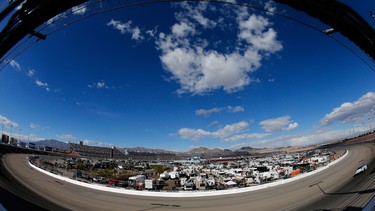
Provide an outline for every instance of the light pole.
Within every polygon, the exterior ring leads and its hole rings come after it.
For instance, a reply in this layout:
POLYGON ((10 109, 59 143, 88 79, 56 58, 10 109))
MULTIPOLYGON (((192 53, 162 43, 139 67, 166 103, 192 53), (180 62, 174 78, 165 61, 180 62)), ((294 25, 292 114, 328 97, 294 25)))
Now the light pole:
POLYGON ((20 133, 19 131, 18 143, 22 142, 21 141, 21 133, 22 129, 21 128, 19 129, 20 133))
POLYGON ((5 123, 4 119, 2 119, 2 134, 4 134, 4 127, 5 123))
POLYGON ((369 126, 369 131, 371 134, 372 130, 371 119, 375 117, 370 117, 368 118, 369 126))
POLYGON ((13 135, 13 124, 11 124, 11 130, 10 137, 14 136, 13 135))

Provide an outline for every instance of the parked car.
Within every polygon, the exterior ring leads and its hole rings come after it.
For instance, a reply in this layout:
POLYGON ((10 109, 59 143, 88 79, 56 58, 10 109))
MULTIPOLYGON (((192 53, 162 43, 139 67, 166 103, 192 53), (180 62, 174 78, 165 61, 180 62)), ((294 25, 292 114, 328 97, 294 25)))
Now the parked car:
POLYGON ((355 175, 357 175, 367 170, 367 165, 365 164, 361 165, 356 169, 355 175))

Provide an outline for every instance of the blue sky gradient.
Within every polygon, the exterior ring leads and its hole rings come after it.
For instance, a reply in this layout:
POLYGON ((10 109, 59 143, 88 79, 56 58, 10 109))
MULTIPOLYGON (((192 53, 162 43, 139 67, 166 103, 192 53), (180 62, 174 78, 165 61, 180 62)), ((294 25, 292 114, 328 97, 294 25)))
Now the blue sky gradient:
MULTIPOLYGON (((185 151, 197 146, 237 149, 243 146, 262 147, 300 146, 321 143, 351 136, 375 128, 375 72, 355 55, 327 36, 300 24, 265 12, 221 4, 193 3, 185 2, 138 6, 97 15, 59 30, 12 60, 9 65, 0 72, 0 113, 4 131, 24 140, 54 139, 73 142, 82 141, 88 144, 105 146, 162 148, 170 150, 185 151)), ((260 7, 298 19, 323 30, 329 27, 302 13, 272 2, 254 3, 260 7)), ((374 21, 368 16, 368 8, 375 8, 371 1, 361 1, 352 6, 374 27, 374 21)), ((374 68, 373 62, 341 34, 332 34, 362 57, 374 68)), ((92 12, 91 7, 71 15, 76 18, 92 12)), ((52 19, 49 28, 57 27, 52 19)))

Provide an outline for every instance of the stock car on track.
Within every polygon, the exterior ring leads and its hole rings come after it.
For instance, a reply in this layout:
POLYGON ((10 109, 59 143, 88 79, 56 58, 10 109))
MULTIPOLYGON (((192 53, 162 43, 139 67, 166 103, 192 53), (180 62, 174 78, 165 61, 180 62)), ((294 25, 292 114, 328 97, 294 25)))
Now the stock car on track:
POLYGON ((355 175, 357 175, 367 170, 367 165, 365 164, 361 165, 356 169, 355 175))

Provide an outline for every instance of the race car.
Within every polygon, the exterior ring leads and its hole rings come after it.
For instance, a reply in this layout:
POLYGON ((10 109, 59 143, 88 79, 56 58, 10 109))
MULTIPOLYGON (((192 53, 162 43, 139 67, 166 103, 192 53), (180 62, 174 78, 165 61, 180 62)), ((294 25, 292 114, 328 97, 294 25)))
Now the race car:
POLYGON ((356 170, 355 175, 357 175, 367 170, 367 165, 365 164, 363 164, 359 166, 356 170))

